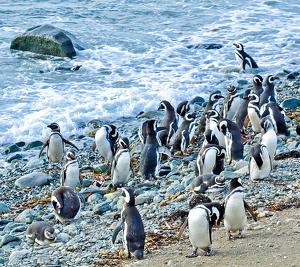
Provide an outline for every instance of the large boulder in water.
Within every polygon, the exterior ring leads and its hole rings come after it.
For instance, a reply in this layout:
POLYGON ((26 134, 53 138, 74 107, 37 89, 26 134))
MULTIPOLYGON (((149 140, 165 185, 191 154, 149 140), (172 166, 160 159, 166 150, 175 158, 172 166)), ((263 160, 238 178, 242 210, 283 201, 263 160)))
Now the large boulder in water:
POLYGON ((75 48, 78 50, 84 50, 84 48, 80 41, 72 34, 64 30, 55 27, 51 25, 45 24, 46 25, 41 25, 28 29, 25 33, 16 35, 11 43, 11 49, 26 51, 32 52, 45 55, 50 55, 62 57, 70 57, 76 56, 75 48))

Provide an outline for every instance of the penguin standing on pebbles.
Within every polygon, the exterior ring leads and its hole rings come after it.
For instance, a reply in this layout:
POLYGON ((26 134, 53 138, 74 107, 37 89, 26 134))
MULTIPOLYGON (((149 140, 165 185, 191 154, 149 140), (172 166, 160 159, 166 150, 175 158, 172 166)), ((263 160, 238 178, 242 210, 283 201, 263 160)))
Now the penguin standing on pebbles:
POLYGON ((261 94, 259 98, 260 98, 259 105, 261 107, 265 104, 269 103, 270 101, 272 102, 276 102, 276 98, 275 81, 276 79, 280 79, 279 78, 272 75, 268 75, 266 79, 266 86, 264 90, 261 94))
POLYGON ((245 119, 247 117, 248 113, 248 109, 249 99, 248 97, 250 93, 251 89, 247 89, 244 93, 243 97, 238 108, 237 113, 236 111, 236 116, 235 120, 237 125, 240 130, 241 133, 244 134, 246 133, 244 125, 245 119))
POLYGON ((112 236, 112 242, 114 245, 116 237, 121 230, 123 231, 123 246, 127 252, 128 258, 131 258, 131 253, 138 259, 142 259, 143 255, 145 240, 145 235, 144 226, 139 212, 135 206, 135 201, 134 192, 129 188, 124 188, 120 189, 122 190, 122 194, 125 198, 125 202, 121 214, 121 222, 115 229, 112 236))
POLYGON ((257 74, 253 76, 253 93, 257 95, 259 98, 261 94, 262 94, 264 90, 262 85, 263 81, 263 80, 262 76, 261 76, 257 74))
POLYGON ((277 136, 273 126, 272 122, 269 118, 269 116, 268 116, 261 119, 261 128, 262 130, 260 138, 260 142, 261 144, 266 146, 267 148, 271 159, 273 160, 275 155, 277 144, 277 136))
POLYGON ((221 132, 220 131, 218 127, 218 122, 220 119, 220 113, 215 110, 210 110, 205 113, 206 119, 206 132, 208 129, 212 130, 217 139, 218 139, 219 145, 225 147, 225 139, 223 133, 221 132))
POLYGON ((234 119, 241 100, 238 93, 236 88, 234 88, 236 87, 232 85, 227 87, 228 93, 228 94, 224 101, 222 108, 221 117, 227 119, 232 120, 234 119))
POLYGON ((259 101, 259 97, 255 94, 249 94, 249 101, 250 101, 248 105, 248 115, 251 123, 252 129, 256 134, 261 132, 260 119, 261 121, 260 112, 259 101))
POLYGON ((217 137, 215 135, 214 131, 210 129, 208 129, 207 131, 206 129, 204 136, 204 140, 202 146, 203 147, 209 144, 212 144, 219 145, 219 141, 217 137))
POLYGON ((46 146, 48 146, 47 151, 47 156, 49 163, 49 169, 53 168, 52 167, 52 163, 58 163, 60 168, 61 166, 61 162, 63 158, 64 154, 64 144, 68 144, 79 150, 76 145, 65 139, 60 132, 60 128, 58 124, 57 123, 53 123, 47 126, 48 127, 52 129, 51 133, 49 137, 41 149, 39 154, 39 158, 41 156, 43 151, 46 146))
POLYGON ((240 43, 237 43, 232 45, 235 45, 237 49, 235 53, 236 60, 243 70, 255 68, 258 68, 258 66, 257 64, 252 57, 247 54, 244 50, 244 48, 242 44, 240 43))
POLYGON ((42 221, 34 221, 27 229, 25 235, 28 243, 32 243, 36 242, 40 245, 47 245, 56 241, 56 235, 55 230, 48 222, 42 221))

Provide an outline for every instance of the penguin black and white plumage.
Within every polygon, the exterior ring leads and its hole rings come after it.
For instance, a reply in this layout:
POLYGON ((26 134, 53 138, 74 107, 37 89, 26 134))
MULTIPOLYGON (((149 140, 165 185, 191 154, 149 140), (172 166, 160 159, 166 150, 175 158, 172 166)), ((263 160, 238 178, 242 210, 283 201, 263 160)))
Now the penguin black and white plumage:
POLYGON ((65 144, 68 144, 79 150, 76 145, 65 139, 60 132, 60 128, 58 124, 56 123, 51 123, 51 124, 47 126, 51 129, 51 133, 49 137, 41 149, 39 154, 39 158, 41 156, 43 151, 46 146, 48 146, 47 151, 47 156, 49 163, 49 169, 53 168, 52 167, 52 163, 58 163, 60 168, 61 166, 61 162, 63 158, 64 154, 64 148, 65 144))
POLYGON ((218 140, 220 146, 226 147, 225 146, 225 139, 223 133, 221 132, 220 131, 218 127, 218 123, 220 119, 220 115, 218 111, 212 109, 212 110, 207 111, 205 114, 207 122, 206 123, 206 130, 210 129, 211 130, 215 133, 214 134, 218 140))
POLYGON ((236 114, 235 121, 242 134, 245 134, 245 129, 244 124, 246 116, 247 118, 248 112, 248 107, 249 101, 250 101, 248 97, 251 91, 251 89, 246 89, 248 90, 245 90, 244 94, 237 111, 236 114))
POLYGON ((142 259, 143 255, 145 240, 145 234, 143 222, 139 212, 135 206, 135 201, 134 192, 129 188, 124 188, 120 189, 122 190, 122 195, 125 196, 125 202, 121 214, 121 222, 115 229, 113 233, 112 240, 113 245, 118 234, 122 230, 123 232, 123 245, 127 253, 129 259, 131 257, 131 253, 138 259, 142 259))
POLYGON ((197 176, 201 174, 206 174, 211 173, 219 175, 224 169, 224 159, 226 154, 226 150, 224 147, 216 145, 207 145, 201 149, 198 155, 196 160, 195 171, 195 176, 197 176))
POLYGON ((275 81, 276 79, 280 79, 277 77, 272 75, 268 75, 266 79, 266 86, 264 90, 261 94, 259 98, 260 98, 259 105, 261 108, 265 103, 266 105, 269 101, 273 102, 276 102, 276 98, 275 81))
POLYGON ((187 113, 191 113, 194 112, 194 106, 188 101, 187 100, 180 102, 178 105, 176 110, 177 114, 178 114, 183 118, 187 113))
POLYGON ((241 43, 237 43, 233 45, 235 45, 237 49, 235 53, 236 60, 237 60, 239 65, 240 65, 243 70, 255 68, 258 68, 258 66, 257 64, 252 57, 245 52, 244 49, 243 45, 241 43))
POLYGON ((275 155, 277 144, 277 135, 274 129, 271 119, 268 116, 261 119, 261 129, 262 129, 260 138, 260 142, 261 144, 266 146, 267 148, 271 159, 273 160, 275 155))
POLYGON ((191 140, 194 135, 195 131, 195 123, 196 113, 186 113, 184 117, 182 122, 175 134, 173 143, 171 148, 171 152, 174 153, 180 151, 185 154, 185 148, 186 150, 189 145, 191 140))
POLYGON ((51 201, 52 205, 54 209, 54 214, 57 220, 64 224, 66 224, 70 223, 74 220, 78 219, 80 215, 80 211, 81 207, 80 200, 78 196, 73 189, 68 186, 60 186, 52 192, 51 201))
POLYGON ((80 171, 79 165, 77 160, 75 156, 75 151, 71 150, 66 153, 66 159, 61 171, 60 178, 61 187, 62 186, 68 186, 72 188, 74 190, 76 190, 76 186, 79 180, 80 184, 83 184, 83 180, 80 171))
POLYGON ((121 137, 119 140, 119 146, 115 154, 112 165, 112 169, 111 173, 112 181, 114 187, 119 186, 125 185, 128 181, 130 177, 130 172, 132 172, 133 177, 133 179, 135 175, 133 166, 130 158, 129 139, 125 137, 121 137))
POLYGON ((224 190, 225 188, 225 179, 223 176, 212 174, 204 174, 199 176, 195 177, 188 187, 188 189, 192 190, 196 193, 213 192, 220 192, 224 190))
POLYGON ((174 108, 173 107, 168 101, 165 100, 161 101, 158 109, 160 110, 164 109, 166 111, 164 119, 160 123, 159 127, 163 127, 167 129, 158 132, 158 137, 159 137, 161 141, 161 145, 169 147, 172 142, 172 137, 174 137, 176 132, 178 128, 178 116, 175 112, 174 108))
POLYGON ((219 129, 223 134, 225 138, 226 148, 226 153, 230 164, 232 160, 233 160, 237 161, 243 159, 243 143, 241 134, 237 124, 227 119, 221 119, 218 123, 218 127, 219 129))
POLYGON ((252 129, 256 134, 261 132, 261 128, 260 123, 261 118, 260 114, 259 97, 255 94, 249 94, 248 114, 250 122, 251 122, 252 129))
POLYGON ((263 84, 263 80, 262 76, 261 76, 257 74, 253 76, 253 93, 257 95, 259 98, 261 94, 262 94, 264 90, 262 84, 263 84))
POLYGON ((224 223, 225 228, 228 232, 228 237, 230 241, 232 238, 231 232, 239 231, 238 237, 243 239, 242 233, 247 221, 246 210, 248 210, 252 216, 255 221, 257 221, 257 218, 255 214, 249 206, 244 199, 244 189, 241 183, 241 178, 235 178, 230 181, 230 185, 228 193, 226 194, 224 206, 225 210, 224 223))
POLYGON ((267 147, 264 145, 258 144, 256 145, 251 147, 250 152, 249 165, 249 169, 250 179, 253 181, 261 180, 266 179, 268 178, 272 167, 272 160, 270 156, 267 147))
POLYGON ((197 252, 198 248, 199 248, 205 251, 205 256, 211 256, 212 254, 211 248, 213 237, 212 227, 215 224, 219 225, 223 219, 224 211, 223 207, 219 203, 214 202, 208 203, 198 205, 193 208, 189 211, 188 219, 189 233, 189 238, 191 243, 193 247, 193 254, 186 256, 190 258, 198 256, 197 252))
POLYGON ((296 128, 296 132, 299 136, 300 134, 300 124, 298 121, 296 128))
POLYGON ((113 160, 114 155, 116 150, 116 142, 118 138, 118 132, 117 127, 111 124, 107 124, 109 125, 104 125, 98 130, 97 131, 95 135, 95 140, 92 147, 93 151, 97 148, 99 152, 99 155, 103 157, 111 163, 113 160))
POLYGON ((28 243, 37 243, 40 245, 47 245, 56 241, 56 235, 55 230, 48 222, 42 221, 36 221, 31 224, 28 227, 25 234, 28 243))
POLYGON ((204 140, 202 146, 203 147, 209 144, 219 145, 219 141, 217 137, 215 135, 214 131, 210 129, 209 129, 205 131, 204 136, 204 140))
POLYGON ((241 101, 239 94, 237 91, 236 87, 232 85, 231 85, 227 87, 228 94, 224 101, 222 108, 221 114, 221 118, 232 120, 235 118, 236 113, 241 101))

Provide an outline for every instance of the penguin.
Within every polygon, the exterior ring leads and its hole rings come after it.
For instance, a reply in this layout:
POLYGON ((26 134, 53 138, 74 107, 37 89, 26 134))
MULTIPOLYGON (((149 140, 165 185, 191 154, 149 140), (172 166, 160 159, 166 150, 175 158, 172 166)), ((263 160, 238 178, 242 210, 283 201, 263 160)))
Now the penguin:
POLYGON ((159 137, 161 141, 161 145, 169 147, 173 141, 172 140, 178 128, 178 116, 175 112, 174 108, 173 107, 168 101, 164 100, 160 102, 158 110, 166 110, 165 116, 163 120, 161 122, 159 126, 160 127, 165 127, 166 129, 167 130, 159 131, 158 133, 158 137, 159 137))
POLYGON ((261 125, 262 133, 261 131, 260 142, 261 144, 266 146, 268 150, 270 157, 272 160, 273 161, 275 155, 277 144, 277 136, 272 123, 271 119, 268 116, 261 119, 261 125))
POLYGON ((215 135, 213 130, 209 129, 205 131, 204 136, 204 140, 202 146, 203 147, 209 144, 219 145, 219 141, 217 137, 215 135))
POLYGON ((80 200, 78 196, 72 188, 68 186, 60 186, 52 192, 51 201, 51 203, 54 209, 54 214, 56 218, 56 220, 64 224, 68 224, 75 220, 79 218, 80 214, 81 207, 80 200))
POLYGON ((60 132, 60 128, 58 124, 56 123, 51 123, 51 124, 47 126, 51 129, 51 133, 49 137, 42 147, 39 154, 39 158, 41 156, 43 151, 46 146, 48 146, 47 151, 47 156, 49 163, 49 169, 53 168, 52 167, 52 163, 58 163, 60 168, 61 166, 61 162, 63 158, 64 154, 64 144, 68 144, 79 150, 76 145, 65 139, 60 132))
POLYGON ((258 68, 258 66, 257 64, 252 57, 247 54, 244 50, 244 48, 242 44, 240 43, 236 43, 232 45, 235 45, 237 49, 235 53, 236 60, 237 60, 239 65, 240 65, 243 70, 255 68, 258 68))
POLYGON ((269 101, 276 102, 276 98, 275 81, 276 79, 280 79, 277 77, 272 75, 268 75, 266 79, 266 86, 264 90, 261 94, 259 99, 259 106, 261 107, 265 104, 269 102, 269 101))
POLYGON ((188 187, 188 189, 193 191, 196 193, 213 192, 220 192, 224 190, 225 188, 225 179, 223 176, 212 174, 204 174, 199 176, 195 177, 188 187))
POLYGON ((212 110, 207 111, 205 115, 206 117, 207 122, 206 122, 207 130, 209 129, 213 131, 217 139, 218 139, 219 145, 225 147, 225 140, 224 135, 220 131, 218 128, 218 122, 220 119, 220 115, 218 111, 212 109, 212 110))
POLYGON ((253 93, 256 94, 259 98, 260 96, 264 90, 262 85, 263 81, 263 80, 262 76, 261 76, 257 74, 253 76, 253 93))
POLYGON ((241 134, 237 125, 233 122, 227 119, 223 119, 218 122, 218 127, 219 129, 223 134, 225 138, 226 148, 226 153, 230 164, 232 160, 236 160, 237 161, 243 159, 243 143, 242 139, 241 134))
POLYGON ((76 187, 79 180, 80 184, 84 183, 83 182, 83 179, 81 175, 78 162, 76 158, 75 157, 75 151, 73 150, 69 150, 66 155, 66 159, 61 171, 60 178, 61 187, 62 186, 68 186, 72 188, 74 190, 76 190, 76 187))
POLYGON ((176 110, 177 114, 179 114, 183 119, 187 113, 191 113, 194 112, 194 108, 190 102, 186 100, 181 102, 178 105, 176 110))
POLYGON ((111 163, 113 161, 113 157, 115 153, 116 149, 116 143, 119 134, 117 129, 114 125, 110 124, 106 125, 104 125, 98 130, 97 131, 95 137, 95 141, 93 142, 92 149, 93 151, 97 148, 99 152, 99 155, 102 156, 111 163))
POLYGON ((296 132, 299 136, 300 134, 300 123, 297 123, 296 130, 296 132))
POLYGON ((267 147, 264 145, 258 144, 256 145, 251 147, 250 152, 249 165, 248 163, 249 169, 250 179, 253 181, 262 180, 268 178, 272 167, 272 160, 270 156, 267 147))
POLYGON ((231 85, 227 87, 228 94, 224 101, 222 108, 221 114, 221 118, 232 120, 235 118, 237 110, 241 101, 240 97, 235 86, 231 85))
POLYGON ((119 140, 119 146, 116 152, 112 163, 112 167, 111 176, 112 182, 115 188, 120 185, 124 185, 128 182, 130 175, 130 170, 132 173, 134 179, 135 175, 135 174, 133 166, 130 158, 129 139, 125 137, 121 137, 119 140))
POLYGON ((205 256, 211 256, 212 254, 211 248, 213 236, 212 228, 214 224, 220 225, 220 223, 223 219, 224 213, 224 209, 219 203, 213 202, 211 203, 206 203, 198 205, 193 208, 189 211, 188 219, 189 233, 189 238, 191 243, 193 247, 193 253, 187 256, 188 258, 197 257, 197 249, 199 248, 205 251, 205 256))
POLYGON ((121 230, 123 231, 123 245, 127 252, 128 258, 131 258, 131 253, 138 259, 143 259, 143 254, 145 242, 145 235, 144 226, 140 214, 135 205, 135 199, 133 189, 125 187, 121 188, 122 194, 125 198, 125 202, 123 208, 121 212, 121 222, 115 229, 112 236, 112 242, 114 245, 116 237, 121 230))
POLYGON ((225 198, 224 209, 225 207, 224 224, 225 228, 228 232, 228 239, 231 240, 232 236, 231 232, 239 231, 238 237, 243 239, 242 233, 247 221, 246 210, 248 210, 252 216, 254 221, 258 221, 256 215, 245 201, 244 198, 244 189, 241 183, 241 178, 235 178, 230 181, 229 190, 225 198))
POLYGON ((170 150, 173 153, 180 151, 184 154, 185 152, 185 148, 186 150, 189 145, 191 140, 194 135, 195 131, 195 123, 196 113, 186 113, 181 124, 175 134, 174 139, 172 146, 170 150))
POLYGON ((251 91, 251 89, 246 89, 248 90, 245 90, 244 94, 237 111, 236 114, 235 121, 241 133, 244 134, 246 133, 244 125, 245 118, 247 117, 248 113, 248 111, 249 97, 248 97, 251 91))
POLYGON ((56 241, 56 235, 55 230, 48 222, 42 221, 36 221, 31 224, 30 224, 25 233, 26 238, 28 243, 37 243, 40 245, 47 245, 56 241))
POLYGON ((260 119, 261 119, 260 114, 259 101, 259 97, 255 94, 249 94, 249 100, 248 109, 248 114, 252 127, 253 132, 256 133, 256 134, 261 132, 260 119))
POLYGON ((224 169, 224 160, 226 153, 226 151, 224 147, 217 145, 208 145, 204 147, 199 151, 196 161, 195 170, 195 176, 197 176, 201 174, 209 174, 213 173, 219 175, 224 169))

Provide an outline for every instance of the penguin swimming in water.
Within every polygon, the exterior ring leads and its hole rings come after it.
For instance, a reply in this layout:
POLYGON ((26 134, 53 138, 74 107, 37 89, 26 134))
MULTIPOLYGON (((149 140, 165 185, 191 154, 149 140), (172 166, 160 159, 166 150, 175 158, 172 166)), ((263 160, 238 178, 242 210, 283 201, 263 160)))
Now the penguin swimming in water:
POLYGON ((205 174, 195 177, 188 187, 188 188, 196 193, 213 192, 220 192, 224 190, 225 188, 225 179, 223 176, 212 174, 205 174))
POLYGON ((56 189, 52 192, 51 201, 52 205, 54 209, 54 214, 56 218, 57 221, 59 221, 64 224, 68 224, 72 222, 74 220, 78 219, 80 215, 80 211, 81 207, 80 200, 78 196, 73 189, 68 186, 61 186, 56 189))
POLYGON ((123 231, 123 245, 127 252, 128 258, 131 258, 131 253, 138 259, 143 259, 143 254, 145 242, 145 235, 144 226, 140 214, 135 205, 135 201, 134 192, 129 188, 125 188, 120 189, 122 190, 122 195, 125 196, 125 202, 123 208, 121 212, 121 222, 115 229, 112 236, 112 242, 114 245, 116 237, 121 230, 123 231))
POLYGON ((241 133, 244 134, 246 133, 244 125, 245 119, 247 117, 248 113, 248 107, 249 101, 250 101, 248 97, 250 93, 251 89, 247 89, 244 93, 243 97, 238 108, 237 113, 236 111, 236 116, 235 120, 238 127, 241 133))
POLYGON ((211 203, 207 203, 198 205, 193 208, 189 211, 188 219, 189 233, 189 238, 191 243, 193 247, 193 254, 186 256, 189 258, 198 256, 197 252, 198 248, 199 248, 205 251, 205 256, 211 256, 212 254, 211 248, 213 237, 212 227, 215 224, 219 225, 223 219, 224 213, 224 209, 219 203, 213 202, 211 203))
POLYGON ((267 147, 264 145, 258 144, 256 145, 251 147, 250 151, 249 166, 248 164, 249 168, 250 179, 253 181, 262 180, 268 178, 272 167, 272 160, 270 156, 267 147))
POLYGON ((230 241, 232 238, 231 232, 239 231, 238 237, 243 239, 242 233, 247 221, 246 210, 248 210, 252 216, 255 222, 257 218, 255 214, 249 206, 244 199, 244 189, 241 183, 240 178, 235 178, 230 181, 230 185, 228 193, 226 194, 224 206, 225 209, 224 224, 225 227, 228 232, 228 237, 230 241))
POLYGON ((262 76, 261 76, 257 74, 253 76, 253 93, 257 95, 259 98, 261 94, 262 94, 264 90, 262 85, 263 81, 263 80, 262 76))
POLYGON ((277 136, 272 123, 271 119, 268 116, 261 119, 261 128, 262 130, 260 138, 260 142, 261 144, 266 146, 267 148, 271 159, 273 160, 275 155, 277 144, 277 136))
POLYGON ((51 129, 51 133, 49 137, 41 149, 39 154, 39 158, 41 156, 43 151, 46 146, 48 146, 47 151, 47 156, 49 163, 49 169, 53 168, 52 167, 52 163, 58 163, 60 168, 61 166, 61 162, 63 158, 64 154, 64 144, 68 144, 79 150, 76 145, 65 139, 60 132, 60 128, 58 124, 56 123, 51 123, 51 124, 46 127, 52 128, 51 129))
POLYGON ((232 120, 235 118, 237 110, 240 104, 241 100, 235 86, 232 85, 227 87, 228 94, 224 101, 222 108, 221 114, 221 118, 232 120))
POLYGON ((99 152, 99 155, 103 157, 111 163, 113 160, 114 155, 116 150, 116 143, 118 136, 118 132, 117 128, 113 125, 111 124, 107 124, 109 125, 104 125, 97 131, 95 136, 95 140, 92 146, 93 151, 97 148, 99 152))
POLYGON ((56 235, 55 230, 48 222, 44 221, 34 221, 27 229, 25 235, 28 243, 37 243, 40 245, 47 245, 56 241, 56 235))
POLYGON ((266 79, 266 86, 264 90, 261 94, 259 98, 259 106, 261 107, 265 104, 269 103, 269 101, 276 102, 276 98, 275 81, 276 79, 280 79, 277 77, 272 75, 268 75, 266 79))
POLYGON ((240 65, 243 70, 255 68, 258 68, 258 66, 257 64, 252 57, 247 54, 244 50, 244 48, 242 44, 240 43, 236 43, 233 45, 235 45, 237 49, 235 53, 236 60, 237 60, 239 65, 240 65))
POLYGON ((248 95, 249 99, 248 110, 248 115, 251 123, 252 129, 256 134, 261 132, 260 119, 261 121, 260 112, 259 101, 259 97, 255 94, 250 94, 248 95))
POLYGON ((131 171, 134 179, 135 175, 135 174, 133 166, 130 158, 129 139, 125 137, 121 137, 119 141, 119 147, 116 152, 113 160, 111 173, 112 181, 114 187, 121 185, 125 185, 128 181, 130 177, 130 173, 131 171))

